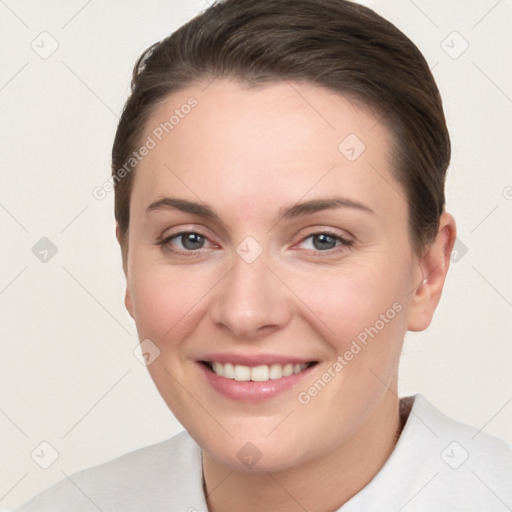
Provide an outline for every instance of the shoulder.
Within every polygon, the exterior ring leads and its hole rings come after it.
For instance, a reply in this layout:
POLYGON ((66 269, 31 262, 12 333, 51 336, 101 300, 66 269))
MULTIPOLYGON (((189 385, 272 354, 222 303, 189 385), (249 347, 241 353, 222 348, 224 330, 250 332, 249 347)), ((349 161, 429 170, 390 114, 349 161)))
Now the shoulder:
POLYGON ((385 464, 370 483, 340 509, 344 512, 360 512, 394 512, 401 510, 415 512, 429 512, 436 510, 455 512, 499 512, 510 509, 512 505, 512 447, 502 440, 447 416, 431 404, 424 396, 419 394, 402 399, 403 408, 408 414, 404 429, 394 450, 385 464))
MULTIPOLYGON (((423 419, 430 431, 422 430, 423 438, 430 440, 424 446, 430 453, 424 453, 425 460, 435 476, 431 483, 432 492, 443 497, 444 502, 452 502, 453 510, 500 510, 512 506, 512 446, 505 441, 476 428, 450 418, 437 409, 421 395, 416 395, 414 410, 418 423, 423 419)), ((419 430, 424 426, 417 425, 419 430)))
MULTIPOLYGON (((169 504, 186 510, 202 497, 202 476, 200 448, 185 430, 165 441, 139 449, 97 466, 74 473, 41 493, 15 511, 18 512, 56 512, 73 510, 75 512, 104 511, 120 512, 164 510, 169 504), (187 495, 187 503, 179 503, 187 495)), ((199 504, 195 507, 200 510, 199 504)))
POLYGON ((461 467, 467 461, 473 460, 474 464, 485 470, 492 471, 497 474, 503 471, 508 471, 507 483, 512 484, 511 476, 512 472, 512 445, 507 442, 487 433, 483 430, 460 422, 449 417, 437 409, 423 396, 419 394, 415 396, 413 411, 415 415, 415 423, 424 421, 425 429, 430 430, 429 435, 423 431, 424 436, 437 438, 441 444, 449 440, 440 457, 451 467, 456 466, 461 467), (452 457, 456 461, 449 461, 452 457))

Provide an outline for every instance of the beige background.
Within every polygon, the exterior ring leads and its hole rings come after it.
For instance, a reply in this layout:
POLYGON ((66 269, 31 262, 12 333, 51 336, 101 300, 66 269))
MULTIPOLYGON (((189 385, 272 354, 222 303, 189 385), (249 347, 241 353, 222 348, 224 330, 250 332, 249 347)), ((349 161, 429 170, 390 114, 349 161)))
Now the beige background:
MULTIPOLYGON (((111 146, 118 116, 127 95, 132 64, 143 49, 168 34, 207 5, 204 0, 46 1, 8 0, 0 3, 0 44, 3 49, 0 83, 1 153, 0 221, 2 237, 0 275, 1 340, 0 385, 0 508, 12 508, 53 483, 78 470, 166 438, 181 430, 150 381, 146 369, 132 353, 138 343, 133 323, 122 305, 124 280, 114 235, 113 194, 99 202, 91 192, 108 178, 111 146), (59 251, 44 264, 33 254, 32 247, 43 237, 49 238, 59 251), (54 448, 60 456, 48 469, 43 469, 30 457, 47 464, 54 448)), ((510 60, 512 12, 511 0, 375 0, 366 2, 408 34, 424 53, 436 77, 444 99, 454 150, 447 185, 448 209, 458 220, 459 238, 468 251, 453 264, 435 321, 426 333, 408 335, 402 361, 401 395, 421 392, 451 416, 512 442, 512 275, 510 269, 512 250, 512 175, 510 171, 510 123, 512 116, 512 74, 510 60)))

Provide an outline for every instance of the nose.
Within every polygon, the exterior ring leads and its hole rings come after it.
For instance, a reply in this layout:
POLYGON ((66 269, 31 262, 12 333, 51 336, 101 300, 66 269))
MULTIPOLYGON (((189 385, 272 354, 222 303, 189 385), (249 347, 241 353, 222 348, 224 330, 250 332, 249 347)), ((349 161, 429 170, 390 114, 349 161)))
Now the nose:
POLYGON ((235 254, 232 268, 216 287, 213 302, 210 306, 210 318, 217 326, 230 332, 233 337, 245 340, 254 340, 265 336, 286 326, 290 321, 292 314, 292 304, 286 287, 283 283, 269 267, 264 253, 255 261, 248 263, 235 254))

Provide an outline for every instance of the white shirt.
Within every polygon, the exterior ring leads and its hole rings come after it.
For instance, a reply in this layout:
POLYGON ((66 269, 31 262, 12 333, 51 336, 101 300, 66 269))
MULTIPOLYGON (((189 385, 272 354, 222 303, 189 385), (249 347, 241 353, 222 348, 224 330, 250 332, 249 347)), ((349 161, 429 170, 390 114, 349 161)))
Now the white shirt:
MULTIPOLYGON (((342 506, 337 512, 503 512, 512 509, 512 446, 488 434, 448 418, 419 394, 401 400, 407 411, 412 407, 397 445, 385 464, 369 484, 342 506)), ((135 512, 208 512, 202 486, 202 466, 201 449, 185 430, 168 440, 131 452, 111 461, 76 473, 44 491, 15 512, 135 512)))

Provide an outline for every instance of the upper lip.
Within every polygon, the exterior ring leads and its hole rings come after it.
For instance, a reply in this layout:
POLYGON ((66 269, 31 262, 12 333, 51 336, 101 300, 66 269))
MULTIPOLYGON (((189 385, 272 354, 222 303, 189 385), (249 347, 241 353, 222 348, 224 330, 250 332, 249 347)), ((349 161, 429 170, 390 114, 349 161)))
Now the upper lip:
POLYGON ((199 358, 199 361, 210 362, 230 363, 252 367, 262 365, 280 364, 282 365, 290 363, 293 364, 304 364, 318 361, 313 358, 302 358, 290 356, 273 354, 247 354, 225 353, 217 353, 215 354, 209 354, 199 358))

